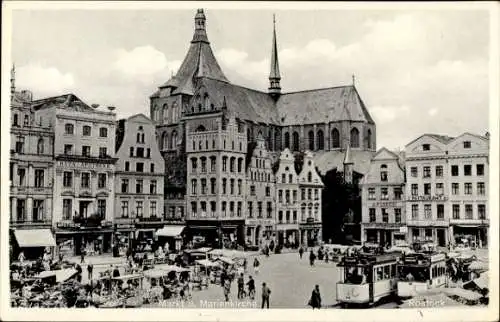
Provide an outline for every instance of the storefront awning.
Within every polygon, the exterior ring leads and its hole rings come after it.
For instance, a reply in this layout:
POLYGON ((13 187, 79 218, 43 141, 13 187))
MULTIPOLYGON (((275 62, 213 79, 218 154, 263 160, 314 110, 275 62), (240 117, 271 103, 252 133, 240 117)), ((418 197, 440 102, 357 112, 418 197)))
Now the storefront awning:
POLYGON ((17 241, 20 247, 51 247, 56 246, 55 240, 50 230, 48 229, 35 229, 31 230, 25 229, 27 230, 16 230, 14 233, 17 241))
POLYGON ((156 233, 157 236, 170 237, 175 237, 180 236, 185 227, 186 226, 164 226, 163 228, 159 229, 156 233))

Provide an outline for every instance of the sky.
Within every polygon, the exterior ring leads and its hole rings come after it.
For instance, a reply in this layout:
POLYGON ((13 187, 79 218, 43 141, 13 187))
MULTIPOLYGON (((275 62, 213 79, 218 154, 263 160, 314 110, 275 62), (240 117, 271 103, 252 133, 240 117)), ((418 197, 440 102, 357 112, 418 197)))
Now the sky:
MULTIPOLYGON (((455 136, 465 132, 484 134, 488 129, 489 99, 488 77, 489 51, 489 13, 482 10, 323 10, 319 11, 289 10, 205 10, 208 37, 215 55, 225 74, 232 83, 265 91, 268 86, 272 33, 272 14, 276 14, 276 21, 282 92, 353 84, 353 74, 355 85, 377 126, 377 148, 400 149, 423 133, 435 133, 455 136)), ((149 96, 177 70, 186 53, 193 34, 195 9, 185 10, 15 10, 12 17, 12 59, 16 66, 16 86, 18 90, 29 89, 39 98, 72 92, 89 104, 114 105, 119 119, 138 113, 149 115, 149 96)))

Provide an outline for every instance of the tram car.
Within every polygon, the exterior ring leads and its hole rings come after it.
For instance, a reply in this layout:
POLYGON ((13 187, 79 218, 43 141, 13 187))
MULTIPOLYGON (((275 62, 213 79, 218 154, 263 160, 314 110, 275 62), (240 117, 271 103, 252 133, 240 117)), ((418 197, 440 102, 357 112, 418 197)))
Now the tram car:
POLYGON ((447 282, 447 277, 446 273, 447 269, 446 256, 444 253, 414 253, 403 256, 397 266, 398 266, 398 274, 397 293, 398 297, 403 298, 413 297, 425 293, 430 290, 441 287, 445 287, 447 282))
POLYGON ((343 306, 354 305, 366 305, 370 306, 384 298, 396 295, 397 285, 397 275, 396 268, 398 261, 401 256, 400 252, 390 252, 392 253, 376 254, 359 253, 353 256, 345 256, 337 266, 341 270, 340 275, 340 280, 336 286, 336 293, 337 301, 343 306))

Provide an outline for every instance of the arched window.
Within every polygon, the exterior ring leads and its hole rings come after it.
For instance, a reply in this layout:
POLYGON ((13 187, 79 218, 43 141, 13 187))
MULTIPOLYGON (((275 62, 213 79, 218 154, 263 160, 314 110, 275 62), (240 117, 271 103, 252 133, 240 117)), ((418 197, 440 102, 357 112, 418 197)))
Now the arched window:
POLYGON ((340 137, 339 132, 335 127, 332 131, 331 136, 331 140, 332 148, 339 148, 340 146, 340 137))
POLYGON ((163 105, 162 113, 162 117, 163 123, 168 123, 168 118, 169 120, 168 113, 168 105, 166 104, 163 105))
POLYGON ((290 135, 287 131, 287 133, 285 133, 284 138, 284 148, 290 148, 290 135))
POLYGON ((205 111, 209 111, 210 108, 209 103, 209 97, 207 93, 205 93, 204 96, 204 109, 205 111))
POLYGON ((358 129, 354 127, 351 131, 350 134, 350 146, 354 148, 358 148, 359 146, 359 131, 358 129))
POLYGON ((167 132, 163 132, 161 142, 161 149, 168 149, 168 143, 169 141, 168 134, 167 132))
POLYGON ((368 129, 367 132, 367 138, 366 136, 367 143, 366 145, 368 149, 371 149, 372 147, 372 134, 371 129, 368 129))
POLYGON ((171 119, 172 123, 176 122, 178 117, 178 112, 177 103, 175 102, 173 102, 171 108, 171 119))
POLYGON ((310 171, 309 170, 307 178, 308 182, 312 182, 312 172, 310 171))
POLYGON ((324 135, 322 130, 318 130, 317 135, 317 149, 320 150, 324 150, 324 135))
POLYGON ((274 148, 275 152, 277 150, 281 150, 281 146, 280 133, 277 131, 275 131, 274 138, 274 148))
POLYGON ((251 131, 250 128, 247 128, 247 141, 249 142, 253 141, 253 139, 251 135, 251 131))
POLYGON ((172 132, 171 139, 171 147, 172 149, 176 149, 177 147, 177 132, 175 130, 172 132))
POLYGON ((314 133, 312 130, 308 132, 309 149, 310 151, 314 151, 314 133))
POLYGON ((293 151, 299 151, 299 136, 298 132, 294 132, 292 136, 293 142, 293 151))
POLYGON ((43 154, 44 152, 44 142, 43 138, 41 138, 38 140, 37 147, 37 153, 39 154, 43 154))

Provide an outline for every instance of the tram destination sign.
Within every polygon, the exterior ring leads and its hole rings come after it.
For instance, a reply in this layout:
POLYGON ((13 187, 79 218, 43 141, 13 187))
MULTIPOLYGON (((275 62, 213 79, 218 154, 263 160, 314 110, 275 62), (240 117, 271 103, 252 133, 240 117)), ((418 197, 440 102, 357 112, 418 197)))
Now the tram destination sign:
POLYGON ((448 198, 444 195, 412 195, 407 198, 407 201, 446 201, 448 198))

